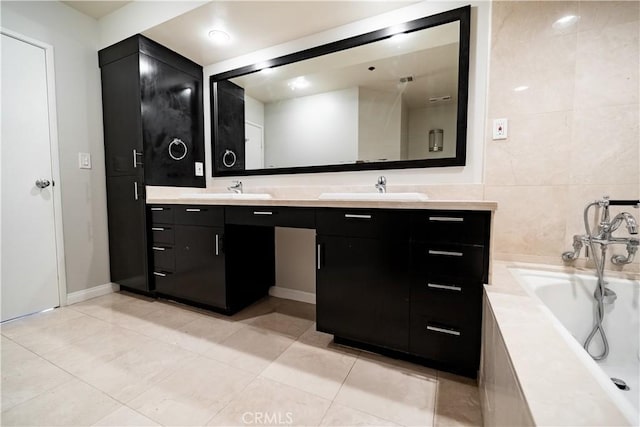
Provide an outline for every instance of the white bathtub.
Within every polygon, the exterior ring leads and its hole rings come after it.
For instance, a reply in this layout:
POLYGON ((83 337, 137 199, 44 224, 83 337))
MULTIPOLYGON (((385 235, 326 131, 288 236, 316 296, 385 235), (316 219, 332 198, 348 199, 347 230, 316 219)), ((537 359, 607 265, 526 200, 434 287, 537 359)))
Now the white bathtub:
MULTIPOLYGON (((622 412, 637 426, 640 422, 640 282, 614 278, 605 277, 609 287, 618 295, 614 304, 605 306, 605 319, 603 323, 610 349, 608 357, 604 361, 595 362, 582 347, 586 338, 593 328, 596 303, 593 296, 597 281, 596 275, 571 274, 522 269, 511 269, 524 287, 544 304, 557 328, 603 386, 610 394, 622 412), (613 385, 611 377, 623 379, 630 388, 629 392, 620 390, 613 385)), ((593 354, 600 354, 603 347, 598 333, 592 341, 590 348, 593 354)))

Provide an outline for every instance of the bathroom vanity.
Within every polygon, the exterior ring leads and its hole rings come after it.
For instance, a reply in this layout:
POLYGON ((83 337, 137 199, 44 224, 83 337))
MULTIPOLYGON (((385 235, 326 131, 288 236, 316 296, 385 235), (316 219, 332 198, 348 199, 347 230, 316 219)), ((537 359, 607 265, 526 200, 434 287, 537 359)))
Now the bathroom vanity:
POLYGON ((334 335, 337 342, 378 351, 418 358, 436 367, 475 376, 479 365, 482 287, 488 280, 491 212, 495 207, 491 202, 337 202, 313 200, 299 201, 209 201, 183 199, 149 199, 149 252, 151 279, 149 286, 158 296, 230 314, 239 310, 266 295, 275 282, 274 226, 316 229, 316 307, 317 329, 334 335))

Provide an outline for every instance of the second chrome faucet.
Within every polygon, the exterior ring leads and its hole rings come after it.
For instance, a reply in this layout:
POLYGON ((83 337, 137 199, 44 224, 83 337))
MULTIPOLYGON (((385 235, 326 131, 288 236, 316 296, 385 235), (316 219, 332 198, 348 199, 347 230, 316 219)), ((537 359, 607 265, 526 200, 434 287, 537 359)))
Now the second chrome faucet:
POLYGON ((375 183, 375 187, 378 191, 378 193, 386 193, 386 185, 387 181, 385 176, 379 176, 376 185, 375 183))
POLYGON ((231 186, 230 186, 226 188, 236 194, 242 194, 243 192, 243 186, 241 181, 233 181, 231 186))

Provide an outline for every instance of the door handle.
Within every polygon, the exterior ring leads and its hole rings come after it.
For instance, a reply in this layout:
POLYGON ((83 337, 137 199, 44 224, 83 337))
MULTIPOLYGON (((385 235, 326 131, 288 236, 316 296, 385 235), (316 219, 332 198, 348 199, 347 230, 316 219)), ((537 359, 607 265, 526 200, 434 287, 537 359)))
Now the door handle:
POLYGON ((321 268, 321 244, 317 244, 317 270, 320 270, 321 268))
POLYGON ((428 254, 431 255, 438 255, 447 256, 462 257, 464 254, 461 252, 448 251, 434 250, 428 250, 428 254))
POLYGON ((49 180, 45 179, 37 179, 35 182, 36 187, 43 189, 49 186, 51 183, 49 180))
POLYGON ((458 286, 448 285, 443 285, 431 283, 426 284, 430 288, 441 289, 445 290, 461 292, 462 288, 458 286))
POLYGON ((345 218, 360 219, 371 219, 372 217, 372 215, 366 214, 345 214, 344 216, 345 218))
POLYGON ((428 325, 427 325, 426 329, 435 332, 451 335, 456 336, 460 336, 462 332, 453 329, 449 329, 428 325))
POLYGON ((220 252, 219 253, 220 246, 219 248, 220 239, 218 234, 216 234, 215 237, 215 255, 218 256, 220 252))

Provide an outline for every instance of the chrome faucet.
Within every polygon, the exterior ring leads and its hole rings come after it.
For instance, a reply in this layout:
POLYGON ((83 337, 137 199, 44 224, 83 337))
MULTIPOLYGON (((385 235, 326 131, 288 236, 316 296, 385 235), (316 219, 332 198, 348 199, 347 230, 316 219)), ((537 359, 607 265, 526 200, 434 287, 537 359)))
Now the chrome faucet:
POLYGON ((610 218, 609 207, 612 203, 618 205, 628 204, 636 208, 640 207, 637 201, 610 201, 608 196, 604 196, 602 200, 597 200, 587 205, 584 211, 585 235, 575 235, 573 238, 573 251, 564 252, 562 255, 563 261, 573 261, 579 257, 581 249, 585 245, 593 251, 595 248, 594 244, 599 244, 605 250, 608 245, 613 244, 617 244, 626 245, 627 256, 619 255, 614 255, 611 259, 612 263, 617 265, 628 264, 632 262, 637 252, 640 245, 640 240, 635 237, 638 233, 638 223, 634 216, 627 212, 620 213, 612 219, 610 218), (599 206, 602 210, 602 212, 597 231, 594 233, 588 223, 588 210, 594 206, 599 206), (628 232, 632 236, 626 237, 614 237, 613 234, 624 222, 628 232))
POLYGON ((375 187, 378 191, 378 193, 386 193, 386 182, 387 184, 386 177, 384 176, 379 176, 376 185, 375 183, 375 187))
POLYGON ((243 192, 243 185, 241 181, 233 181, 232 183, 233 185, 226 188, 236 194, 242 194, 243 192))

